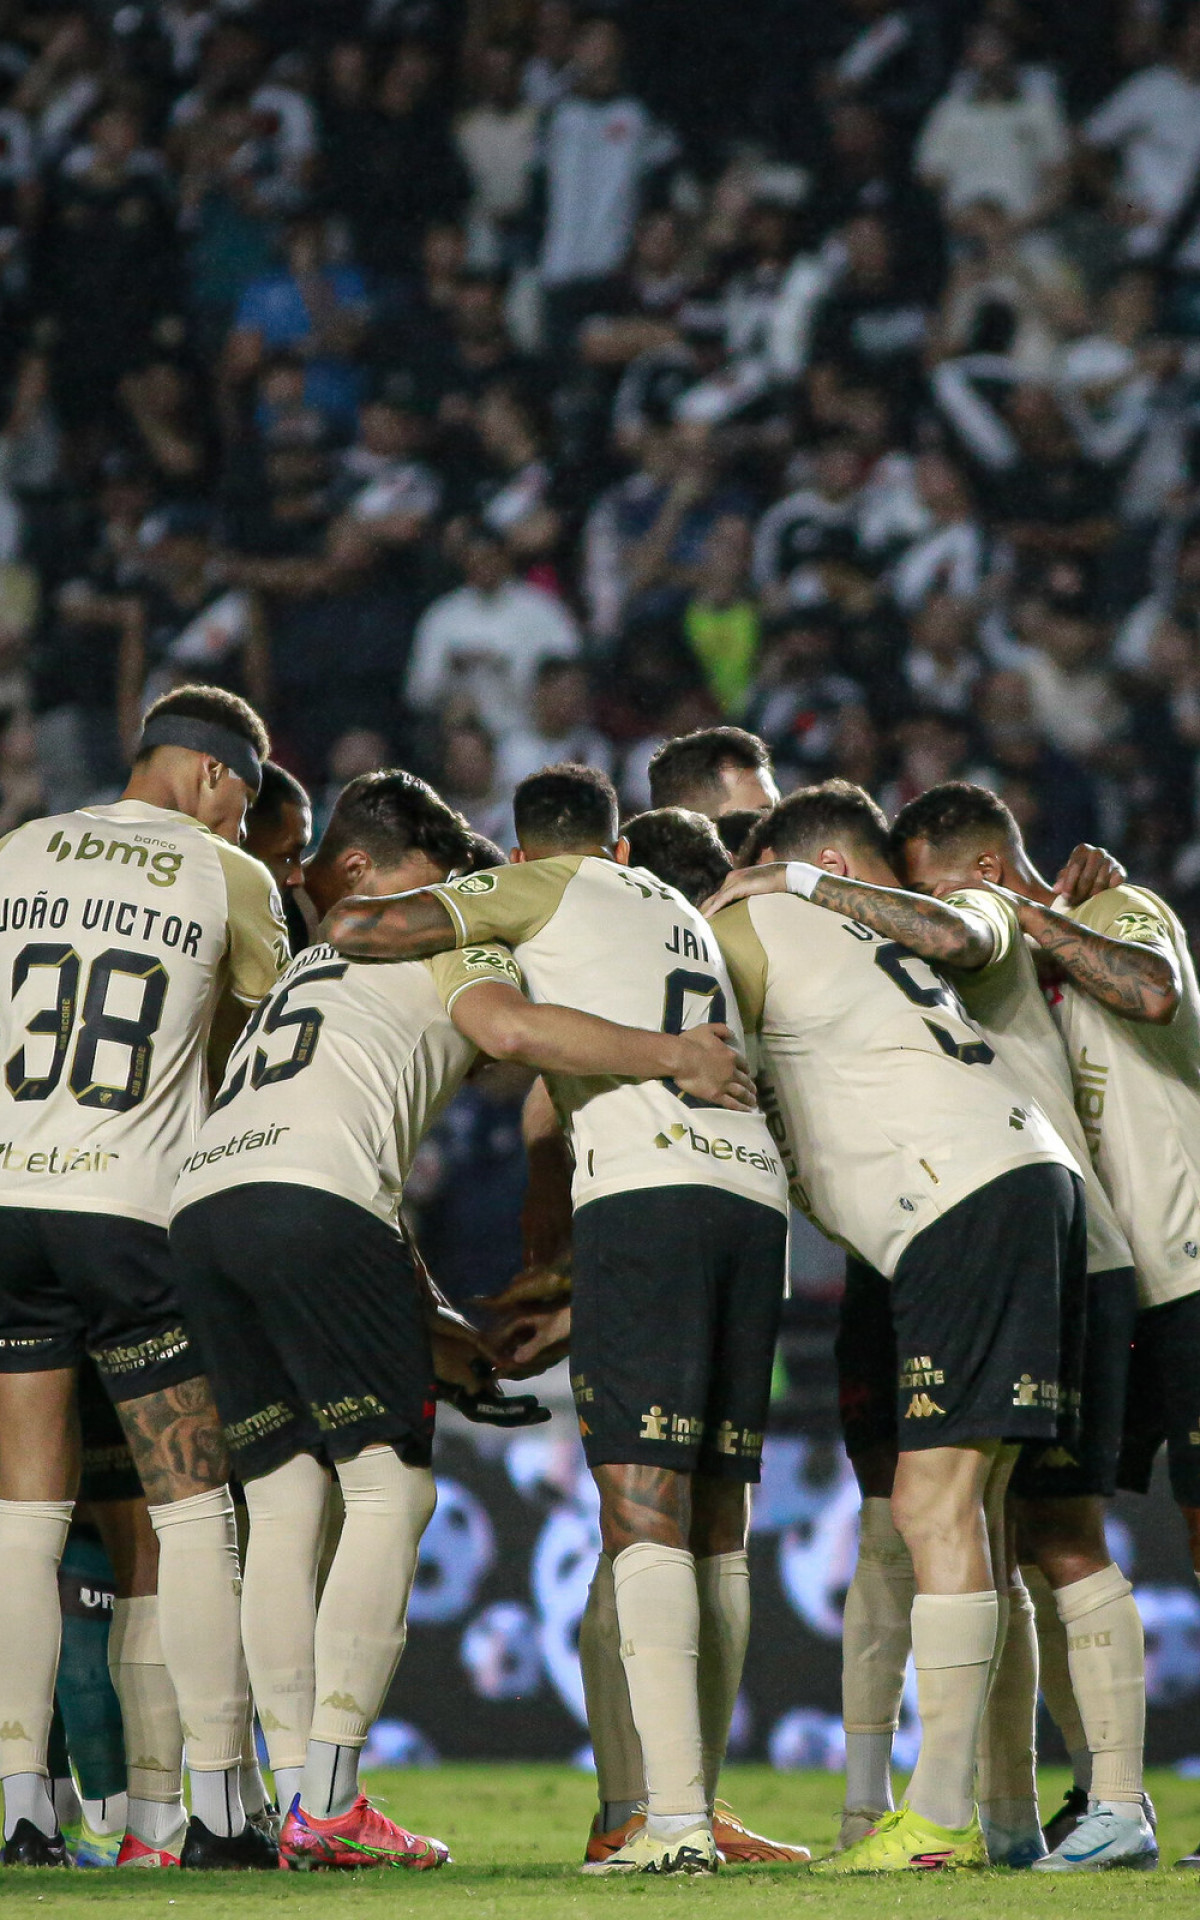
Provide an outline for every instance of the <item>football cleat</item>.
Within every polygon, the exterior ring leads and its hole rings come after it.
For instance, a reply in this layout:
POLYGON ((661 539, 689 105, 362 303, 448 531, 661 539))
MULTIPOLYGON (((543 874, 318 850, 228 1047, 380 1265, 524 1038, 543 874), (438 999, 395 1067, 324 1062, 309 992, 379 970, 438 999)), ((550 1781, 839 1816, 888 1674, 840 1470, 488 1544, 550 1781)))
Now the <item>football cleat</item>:
POLYGON ((724 1802, 718 1802, 712 1821, 713 1837, 723 1864, 730 1867, 753 1864, 782 1864, 805 1865, 811 1860, 811 1851, 803 1846, 775 1841, 749 1830, 724 1802))
POLYGON ((645 1825, 645 1810, 634 1813, 624 1824, 608 1831, 601 1831, 599 1827, 599 1813, 594 1817, 584 1856, 585 1865, 601 1863, 620 1850, 631 1837, 645 1825))
POLYGON ((867 1836, 886 1818, 891 1809, 850 1808, 845 1806, 842 1811, 838 1838, 833 1849, 834 1853, 842 1852, 867 1836))
POLYGON ((1048 1822, 1043 1823, 1043 1834, 1048 1852, 1054 1852, 1073 1831, 1088 1812, 1089 1797, 1087 1790, 1073 1783, 1066 1792, 1061 1806, 1048 1822))
POLYGON ((295 1871, 386 1867, 401 1867, 419 1871, 436 1869, 452 1862, 448 1847, 438 1839, 413 1834, 388 1818, 360 1794, 348 1812, 333 1819, 320 1819, 301 1809, 298 1794, 284 1821, 279 1848, 281 1866, 295 1871))
POLYGON ((283 1821, 279 1808, 273 1802, 269 1802, 254 1813, 246 1815, 248 1824, 254 1827, 274 1843, 279 1844, 283 1821))
POLYGON ((78 1868, 110 1868, 116 1865, 123 1845, 123 1835, 119 1832, 104 1834, 97 1833, 89 1824, 85 1816, 75 1829, 69 1843, 69 1851, 74 1865, 78 1868))
POLYGON ((143 1841, 131 1831, 127 1831, 122 1841, 116 1860, 117 1867, 157 1868, 176 1868, 180 1866, 180 1855, 185 1829, 182 1829, 175 1843, 180 1851, 176 1851, 174 1847, 153 1846, 143 1841))
POLYGON ((1043 1872, 1092 1872, 1115 1868, 1151 1870, 1159 1864, 1159 1852, 1155 1836, 1141 1804, 1093 1802, 1084 1818, 1058 1847, 1033 1864, 1033 1870, 1043 1872))
POLYGON ((623 1845, 603 1859, 585 1862, 580 1871, 588 1875, 631 1874, 669 1875, 716 1874, 720 1865, 720 1858, 711 1830, 707 1824, 695 1826, 678 1835, 664 1838, 651 1834, 641 1816, 636 1816, 640 1822, 623 1845))
POLYGON ((948 1829, 927 1820, 905 1805, 884 1815, 873 1831, 843 1850, 813 1863, 812 1873, 849 1874, 977 1868, 986 1868, 989 1860, 977 1811, 964 1829, 948 1829))
POLYGON ((242 1871, 277 1870, 280 1863, 279 1847, 254 1826, 248 1824, 235 1836, 215 1835, 193 1814, 189 1819, 179 1863, 182 1869, 242 1871))
POLYGON ((6 1867, 65 1867, 70 1864, 64 1839, 61 1831, 47 1837, 29 1818, 22 1818, 16 1823, 12 1835, 4 1842, 0 1863, 6 1867))
POLYGON ((1011 1870, 1025 1870, 1046 1856, 1048 1850, 1041 1828, 1035 1824, 1017 1829, 1005 1827, 985 1820, 983 1826, 990 1864, 995 1867, 1005 1867, 1011 1870))

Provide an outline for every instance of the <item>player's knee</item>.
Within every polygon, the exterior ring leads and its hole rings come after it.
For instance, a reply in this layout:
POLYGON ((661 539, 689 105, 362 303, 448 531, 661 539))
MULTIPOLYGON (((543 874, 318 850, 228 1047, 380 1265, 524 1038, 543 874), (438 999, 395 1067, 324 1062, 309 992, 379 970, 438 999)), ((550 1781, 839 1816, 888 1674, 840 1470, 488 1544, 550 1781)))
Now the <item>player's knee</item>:
POLYGON ((629 1545, 644 1541, 689 1550, 692 1506, 692 1477, 687 1474, 635 1464, 606 1464, 594 1470, 601 1503, 600 1522, 604 1550, 613 1559, 629 1545))
POLYGON ((1019 1534, 1021 1559, 1035 1563, 1054 1589, 1066 1585, 1103 1569, 1112 1559, 1105 1540, 1103 1504, 1098 1500, 1081 1498, 1057 1500, 1026 1500, 1019 1503, 1019 1534))

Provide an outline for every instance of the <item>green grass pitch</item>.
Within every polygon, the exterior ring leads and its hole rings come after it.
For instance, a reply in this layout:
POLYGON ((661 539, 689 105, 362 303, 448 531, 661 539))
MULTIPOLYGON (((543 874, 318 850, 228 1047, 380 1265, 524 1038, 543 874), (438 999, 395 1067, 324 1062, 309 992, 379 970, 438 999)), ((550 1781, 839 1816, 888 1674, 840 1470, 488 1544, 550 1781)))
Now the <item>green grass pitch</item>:
MULTIPOLYGON (((352 1920, 359 1915, 389 1920, 586 1920, 629 1908, 632 1920, 699 1914, 765 1920, 793 1916, 933 1920, 1016 1920, 1138 1914, 1139 1920, 1200 1915, 1200 1875, 1163 1869, 1154 1874, 1112 1873, 1066 1879, 1000 1872, 832 1882, 789 1869, 739 1869, 705 1881, 588 1881, 575 1872, 593 1808, 590 1779, 565 1767, 478 1765, 370 1775, 371 1794, 388 1811, 418 1830, 436 1833, 450 1844, 457 1864, 437 1873, 410 1875, 396 1871, 278 1876, 116 1872, 0 1872, 0 1915, 5 1920, 43 1920, 111 1913, 115 1920, 291 1920, 291 1916, 352 1920)), ((723 1785, 740 1815, 759 1829, 824 1851, 832 1841, 842 1781, 830 1773, 777 1774, 762 1766, 730 1767, 723 1785)), ((1159 1810, 1163 1857, 1168 1863, 1200 1841, 1200 1785, 1163 1773, 1148 1781, 1159 1810)), ((1048 1814, 1061 1798, 1066 1776, 1048 1770, 1043 1779, 1043 1811, 1048 1814)))

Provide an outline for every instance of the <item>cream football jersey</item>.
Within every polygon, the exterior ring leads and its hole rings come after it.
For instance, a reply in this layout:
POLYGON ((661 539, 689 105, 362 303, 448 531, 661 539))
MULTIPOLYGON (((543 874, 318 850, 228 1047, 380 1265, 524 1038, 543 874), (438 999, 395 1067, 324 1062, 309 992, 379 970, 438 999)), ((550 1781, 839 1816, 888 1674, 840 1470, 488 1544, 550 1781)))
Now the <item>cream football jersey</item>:
MULTIPOLYGON (((740 1050, 745 1036, 721 949, 701 915, 678 893, 644 870, 624 867, 604 857, 569 855, 478 873, 433 889, 452 915, 460 946, 495 937, 513 948, 532 999, 580 1009, 634 1027, 675 1033, 709 1021, 728 1023, 740 1050)), ((549 1090, 571 1139, 575 1160, 573 1195, 576 1207, 608 1194, 676 1184, 713 1185, 786 1211, 786 1189, 781 1161, 762 1114, 699 1106, 664 1083, 574 1077, 548 1074, 549 1090)))
POLYGON ((819 1226, 889 1278, 912 1237, 971 1193, 1014 1168, 1036 1163, 1076 1164, 1037 1103, 1013 1079, 945 981, 923 960, 860 924, 791 895, 759 895, 725 909, 712 922, 734 979, 745 1025, 762 1036, 762 1092, 775 1136, 786 1156, 794 1200, 819 1226))
POLYGON ((1073 911, 1071 917, 1100 933, 1154 947, 1175 958, 1182 985, 1181 1004, 1169 1026, 1130 1021, 1111 1014, 1071 982, 1049 990, 1050 1003, 1067 1046, 1079 1115, 1099 1174, 1131 1246, 1142 1306, 1162 1304, 1200 1289, 1200 994, 1184 928, 1169 907, 1152 892, 1129 885, 1107 890, 1073 911))
POLYGON ((0 1205, 113 1213, 165 1226, 175 1174, 202 1121, 207 1103, 206 1050, 213 1013, 225 992, 250 1006, 260 1002, 287 961, 287 937, 278 896, 264 866, 182 814, 130 799, 24 824, 0 844, 0 1205))
POLYGON ((448 1013, 460 993, 479 981, 499 981, 520 987, 521 975, 510 953, 495 947, 475 947, 423 961, 374 964, 349 962, 326 944, 304 950, 255 1013, 230 1057, 223 1086, 180 1175, 171 1211, 231 1186, 274 1181, 322 1189, 357 1203, 390 1222, 395 1220, 416 1148, 477 1059, 477 1049, 454 1025, 448 1013))
POLYGON ((1012 905, 996 894, 972 888, 950 896, 949 903, 984 926, 994 939, 992 960, 977 970, 952 970, 951 978, 966 1008, 1015 1082, 1034 1098, 1069 1148, 1085 1183, 1088 1236, 1088 1269, 1092 1274, 1133 1266, 1130 1247, 1093 1165, 1075 1105, 1070 1067, 1062 1040, 1046 1004, 1033 959, 1012 905))

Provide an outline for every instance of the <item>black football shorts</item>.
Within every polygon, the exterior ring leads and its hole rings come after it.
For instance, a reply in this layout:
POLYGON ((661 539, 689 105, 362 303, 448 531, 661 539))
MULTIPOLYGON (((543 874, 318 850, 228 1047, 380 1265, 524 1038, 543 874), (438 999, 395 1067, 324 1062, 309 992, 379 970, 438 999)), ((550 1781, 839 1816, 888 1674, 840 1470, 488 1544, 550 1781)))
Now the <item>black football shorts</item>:
POLYGON ((1110 1497, 1116 1490, 1127 1399, 1132 1345, 1137 1317, 1137 1288, 1132 1267, 1088 1275, 1087 1299, 1079 1430, 1076 1445, 1032 1441, 1023 1446, 1010 1483, 1014 1495, 1029 1499, 1055 1499, 1094 1496, 1110 1497))
POLYGON ((1200 1507, 1200 1291, 1142 1311, 1137 1316, 1129 1373, 1124 1435, 1118 1470, 1118 1486, 1125 1491, 1147 1493, 1158 1449, 1166 1444, 1171 1488, 1177 1502, 1184 1507, 1200 1507))
POLYGON ((574 1215, 571 1377, 587 1464, 644 1464, 748 1482, 758 1482, 785 1279, 787 1219, 779 1210, 715 1187, 680 1185, 609 1195, 586 1203, 574 1215))
POLYGON ((252 1183, 204 1197, 182 1210, 171 1224, 172 1250, 186 1321, 212 1387, 235 1473, 243 1480, 260 1476, 305 1451, 330 1464, 353 1457, 371 1444, 391 1444, 407 1465, 426 1466, 430 1463, 435 1409, 432 1359, 424 1308, 407 1249, 395 1228, 351 1200, 296 1183, 252 1183))
POLYGON ((975 1191, 913 1237, 898 1263, 890 1292, 896 1356, 896 1429, 901 1452, 994 1439, 1009 1442, 1075 1437, 1086 1308, 1086 1227, 1082 1179, 1060 1164, 1034 1164, 1013 1169, 975 1191))
POLYGON ((844 1445, 851 1459, 877 1446, 896 1446, 896 1403, 897 1353, 891 1306, 891 1283, 875 1269, 850 1254, 846 1263, 846 1275, 835 1342, 839 1409, 844 1445))
POLYGON ((34 1372, 75 1367, 89 1354, 110 1399, 121 1402, 156 1392, 198 1375, 202 1369, 186 1335, 175 1289, 166 1230, 123 1215, 0 1206, 0 1372, 34 1372))

